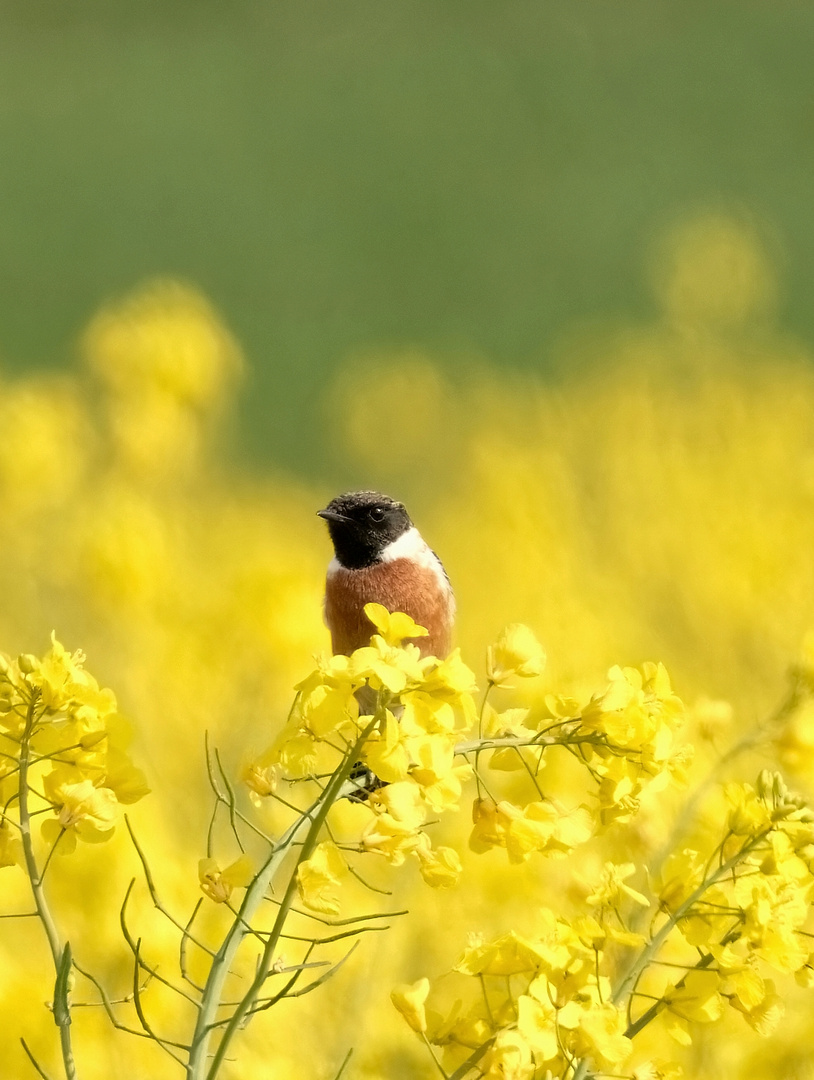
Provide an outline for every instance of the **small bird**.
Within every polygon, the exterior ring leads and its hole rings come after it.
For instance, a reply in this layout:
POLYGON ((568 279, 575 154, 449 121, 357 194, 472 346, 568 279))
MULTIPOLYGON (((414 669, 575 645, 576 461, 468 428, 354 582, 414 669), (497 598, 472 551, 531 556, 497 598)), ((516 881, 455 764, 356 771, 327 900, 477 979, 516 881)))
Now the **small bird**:
POLYGON ((324 611, 334 654, 349 654, 358 648, 368 645, 375 628, 364 614, 364 606, 373 601, 392 611, 402 611, 428 630, 428 636, 413 639, 423 656, 432 655, 444 658, 450 652, 455 603, 449 579, 439 558, 428 546, 411 520, 403 504, 377 492, 361 491, 343 494, 333 499, 318 515, 326 520, 335 553, 327 569, 324 611))

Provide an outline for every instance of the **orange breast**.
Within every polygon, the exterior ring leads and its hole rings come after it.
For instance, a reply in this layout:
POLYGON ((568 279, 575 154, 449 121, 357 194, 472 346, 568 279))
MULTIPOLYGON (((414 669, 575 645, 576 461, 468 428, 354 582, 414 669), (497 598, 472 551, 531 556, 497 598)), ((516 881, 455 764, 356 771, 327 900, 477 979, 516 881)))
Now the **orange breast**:
POLYGON ((429 637, 412 639, 423 655, 447 656, 451 648, 452 613, 451 592, 442 590, 436 575, 431 569, 419 566, 411 559, 404 558, 379 563, 358 570, 337 569, 327 577, 325 599, 325 619, 331 633, 333 653, 349 654, 358 648, 368 645, 375 628, 364 614, 364 605, 373 602, 381 604, 390 611, 401 611, 411 616, 416 623, 429 629, 429 637))

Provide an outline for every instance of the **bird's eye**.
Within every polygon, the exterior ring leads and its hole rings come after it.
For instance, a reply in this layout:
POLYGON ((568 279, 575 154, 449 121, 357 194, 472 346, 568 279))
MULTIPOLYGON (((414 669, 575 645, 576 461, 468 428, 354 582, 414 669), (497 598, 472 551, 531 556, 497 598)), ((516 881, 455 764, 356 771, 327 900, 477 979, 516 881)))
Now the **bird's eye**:
POLYGON ((369 513, 370 518, 374 521, 380 522, 384 519, 385 515, 385 510, 381 507, 372 507, 369 513))

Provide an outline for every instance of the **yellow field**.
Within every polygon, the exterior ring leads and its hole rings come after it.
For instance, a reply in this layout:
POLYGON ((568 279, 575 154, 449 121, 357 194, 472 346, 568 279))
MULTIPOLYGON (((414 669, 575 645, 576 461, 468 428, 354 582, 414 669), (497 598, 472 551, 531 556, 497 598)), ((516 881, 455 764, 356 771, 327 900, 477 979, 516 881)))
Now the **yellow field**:
MULTIPOLYGON (((460 850, 464 874, 451 890, 429 890, 411 865, 374 870, 393 896, 351 895, 353 903, 410 909, 384 936, 367 935, 342 972, 311 996, 283 1004, 248 1027, 224 1076, 331 1079, 351 1045, 355 1049, 346 1077, 432 1077, 436 1068, 389 1002, 392 986, 449 971, 473 934, 533 933, 542 905, 571 916, 585 901, 583 884, 608 859, 652 866, 670 838, 681 804, 727 749, 776 708, 814 618, 814 358, 780 333, 774 320, 778 284, 758 238, 736 221, 710 215, 675 231, 655 260, 654 285, 661 311, 654 323, 577 336, 563 345, 556 384, 496 372, 480 357, 454 378, 427 356, 408 354, 355 359, 325 395, 325 421, 346 474, 402 498, 446 566, 459 600, 458 645, 483 687, 485 648, 507 622, 528 623, 547 649, 548 667, 519 697, 536 709, 548 693, 590 697, 611 665, 663 661, 690 713, 686 739, 697 747, 686 791, 650 797, 633 823, 611 827, 564 861, 538 855, 516 866, 499 850, 477 855, 467 849, 473 788, 464 793, 461 812, 438 826, 438 839, 460 850)), ((330 543, 315 513, 333 494, 280 474, 255 475, 234 465, 225 448, 247 362, 204 298, 187 286, 158 281, 94 317, 81 341, 81 364, 73 375, 4 381, 0 387, 0 649, 43 654, 52 628, 69 651, 81 647, 96 678, 113 689, 132 732, 131 754, 153 791, 129 812, 163 898, 185 920, 199 895, 198 871, 211 805, 202 750, 206 731, 234 780, 284 725, 293 691, 328 641, 321 619, 321 589, 330 543)), ((122 828, 108 845, 82 845, 48 869, 52 902, 77 957, 119 997, 131 991, 131 964, 118 927, 120 900, 140 865, 122 828)), ((56 1030, 44 1005, 53 988, 37 920, 0 921, 0 1055, 3 1077, 33 1076, 17 1041, 23 1034, 51 1076, 59 1075, 56 1030)), ((812 1078, 810 1004, 791 978, 787 1016, 764 1042, 734 1014, 675 1052, 689 1077, 812 1078)), ((76 1009, 74 1039, 81 1078, 183 1075, 153 1043, 113 1032, 99 1008, 76 1009)), ((725 775, 751 780, 774 760, 803 792, 814 786, 814 709, 805 703, 769 732, 772 742, 742 752, 725 775)), ((139 879, 130 918, 153 962, 172 968, 178 939, 154 912, 139 879)), ((2 869, 2 912, 29 910, 24 877, 14 866, 2 869)), ((184 1022, 184 1011, 152 985, 144 997, 164 1031, 184 1022)), ((565 803, 582 801, 577 772, 565 765, 544 782, 565 803)), ((718 803, 700 801, 700 835, 710 832, 718 803)), ((241 798, 268 828, 280 827, 276 815, 241 798)), ((75 1000, 96 1000, 91 985, 77 982, 75 1000)))

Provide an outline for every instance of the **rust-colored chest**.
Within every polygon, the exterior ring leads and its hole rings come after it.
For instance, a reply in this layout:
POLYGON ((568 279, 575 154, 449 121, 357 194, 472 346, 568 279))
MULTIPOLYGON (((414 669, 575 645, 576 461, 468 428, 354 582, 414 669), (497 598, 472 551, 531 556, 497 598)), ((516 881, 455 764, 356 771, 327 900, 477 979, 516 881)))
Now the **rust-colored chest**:
POLYGON ((365 604, 373 602, 381 604, 390 611, 401 611, 411 616, 416 623, 428 628, 429 636, 413 639, 423 655, 447 656, 451 648, 451 634, 454 609, 451 590, 443 586, 434 570, 409 558, 399 558, 351 571, 335 564, 327 576, 325 598, 325 621, 331 633, 333 653, 348 654, 368 644, 375 629, 363 612, 365 604))

